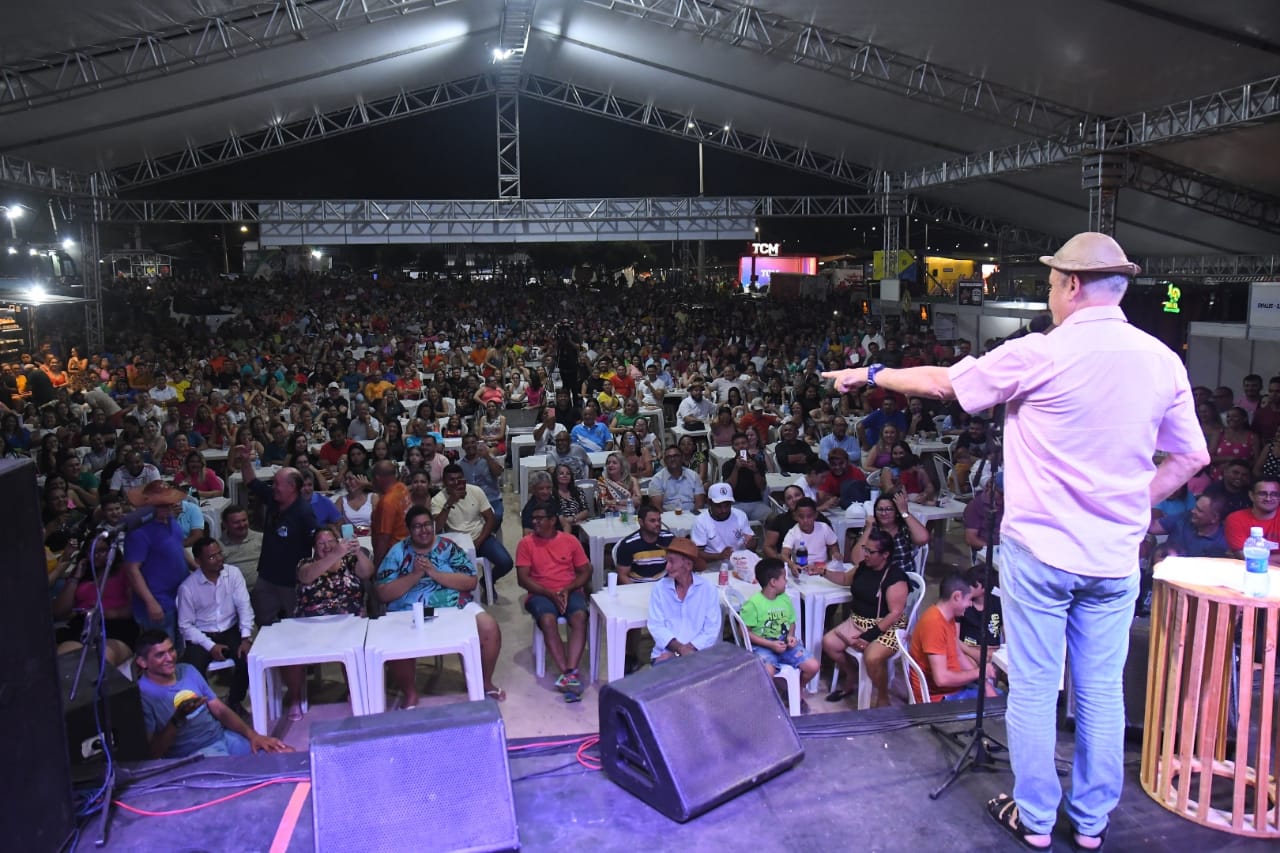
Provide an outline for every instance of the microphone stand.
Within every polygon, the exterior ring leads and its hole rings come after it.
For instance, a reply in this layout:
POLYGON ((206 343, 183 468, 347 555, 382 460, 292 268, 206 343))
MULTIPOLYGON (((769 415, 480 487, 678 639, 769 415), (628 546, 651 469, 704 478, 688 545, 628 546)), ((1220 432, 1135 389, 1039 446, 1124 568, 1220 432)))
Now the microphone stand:
MULTIPOLYGON (((964 732, 950 732, 932 723, 931 730, 940 737, 957 745, 967 744, 942 783, 928 795, 935 801, 965 772, 992 772, 1003 768, 997 762, 1007 765, 1010 759, 995 753, 1007 753, 1007 746, 985 732, 984 725, 987 686, 986 673, 989 657, 989 632, 985 619, 979 634, 979 685, 973 727, 964 732)), ((986 485, 988 499, 985 514, 986 547, 983 579, 984 597, 992 595, 992 587, 996 509, 995 480, 1000 469, 1001 445, 999 438, 1004 414, 1002 405, 989 426, 991 447, 986 457, 979 462, 977 482, 981 483, 983 470, 989 458, 994 460, 991 476, 986 485)), ((984 615, 991 605, 988 601, 984 608, 984 615)))

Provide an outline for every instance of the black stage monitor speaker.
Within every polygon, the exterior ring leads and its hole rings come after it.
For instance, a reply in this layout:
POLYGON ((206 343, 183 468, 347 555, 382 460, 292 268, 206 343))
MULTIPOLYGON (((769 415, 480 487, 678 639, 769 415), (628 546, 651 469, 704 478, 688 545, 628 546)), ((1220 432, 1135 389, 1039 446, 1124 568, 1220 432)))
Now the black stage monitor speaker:
POLYGON ((0 763, 7 771, 0 775, 0 825, 3 829, 5 850, 53 851, 60 848, 73 830, 72 794, 58 682, 35 466, 31 460, 0 459, 0 516, 3 520, 4 555, 0 562, 0 599, 6 611, 0 622, 0 763))
MULTIPOLYGON (((75 678, 81 655, 79 651, 57 656, 64 718, 73 775, 78 782, 100 777, 105 764, 94 706, 97 691, 98 665, 96 654, 92 650, 86 655, 79 683, 75 686, 75 678), (69 695, 73 685, 77 688, 74 698, 69 695)), ((150 759, 150 754, 138 685, 108 665, 102 692, 106 702, 106 716, 109 720, 113 760, 118 761, 144 761, 150 759)))
POLYGON ((602 687, 599 699, 600 747, 604 771, 610 779, 671 819, 684 822, 719 805, 797 764, 803 757, 803 747, 770 677, 754 654, 726 643, 659 665, 602 687))
POLYGON ((504 724, 495 701, 487 700, 343 719, 311 726, 310 747, 315 847, 317 851, 379 851, 415 848, 436 851, 499 851, 519 848, 504 724))

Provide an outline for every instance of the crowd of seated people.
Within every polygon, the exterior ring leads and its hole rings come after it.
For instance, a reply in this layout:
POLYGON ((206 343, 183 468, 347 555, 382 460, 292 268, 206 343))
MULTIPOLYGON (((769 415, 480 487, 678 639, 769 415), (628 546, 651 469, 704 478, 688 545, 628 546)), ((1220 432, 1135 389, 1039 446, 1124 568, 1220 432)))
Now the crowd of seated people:
MULTIPOLYGON (((115 660, 127 660, 136 629, 166 632, 179 656, 184 643, 177 593, 184 579, 221 554, 222 572, 241 571, 257 628, 281 617, 314 613, 315 594, 333 575, 370 602, 407 610, 412 597, 470 596, 475 584, 392 564, 393 556, 440 550, 425 531, 410 530, 405 514, 423 508, 436 532, 467 536, 495 578, 525 568, 519 583, 545 600, 531 611, 545 629, 549 604, 577 611, 553 584, 578 588, 580 565, 543 566, 541 556, 524 567, 513 541, 503 542, 503 471, 511 465, 509 420, 530 409, 526 422, 551 466, 520 511, 525 535, 542 538, 525 548, 527 555, 542 555, 552 533, 578 534, 585 519, 629 503, 659 510, 711 510, 692 559, 700 566, 737 545, 783 560, 797 499, 810 498, 823 513, 868 497, 867 486, 885 490, 883 529, 901 552, 890 556, 895 567, 909 566, 921 541, 903 505, 931 498, 937 487, 900 439, 935 427, 935 416, 969 437, 975 453, 983 443, 959 408, 936 408, 875 389, 836 395, 819 375, 826 370, 872 360, 894 365, 946 364, 968 352, 940 344, 932 334, 885 335, 876 323, 832 313, 847 297, 796 312, 793 306, 735 295, 730 288, 647 283, 620 297, 613 288, 438 282, 428 286, 392 275, 350 279, 295 275, 265 284, 245 281, 115 279, 104 286, 107 345, 99 353, 63 344, 82 339, 74 323, 41 324, 45 336, 37 350, 0 370, 0 456, 33 456, 42 479, 41 510, 54 612, 69 642, 88 597, 82 547, 93 530, 120 525, 124 508, 149 514, 101 581, 115 660), (174 317, 169 306, 175 296, 192 295, 236 309, 214 329, 197 316, 174 317), (346 523, 372 536, 367 563, 348 554, 332 532, 346 523), (793 475, 801 493, 785 499, 768 491, 765 474, 793 475), (741 517, 736 543, 718 540, 716 525, 741 517), (209 539, 201 503, 220 522, 220 536, 209 539), (249 505, 226 504, 239 480, 249 495, 249 505), (603 469, 590 464, 590 453, 611 453, 603 469), (718 465, 712 451, 733 449, 727 464, 718 465), (581 482, 598 476, 592 497, 581 482), (298 528, 287 544, 279 531, 298 528)), ((1272 433, 1251 443, 1241 438, 1239 422, 1223 423, 1216 453, 1224 464, 1272 447, 1272 433)), ((486 658, 486 691, 503 692, 491 682, 501 638, 475 605, 486 658)), ((567 646, 548 643, 570 694, 577 683, 577 632, 567 646)), ((220 656, 242 658, 239 642, 210 642, 204 654, 185 655, 199 667, 220 656)), ((626 575, 631 581, 664 576, 642 547, 626 575)), ((248 635, 243 618, 226 629, 216 619, 188 636, 248 635)), ((833 553, 853 566, 863 563, 864 541, 833 553)), ((412 706, 417 694, 407 671, 393 679, 412 706)), ((290 716, 298 716, 300 678, 290 673, 290 716)), ((1270 411, 1267 400, 1254 401, 1254 413, 1270 411)), ((146 652, 167 655, 167 647, 153 643, 146 652)))

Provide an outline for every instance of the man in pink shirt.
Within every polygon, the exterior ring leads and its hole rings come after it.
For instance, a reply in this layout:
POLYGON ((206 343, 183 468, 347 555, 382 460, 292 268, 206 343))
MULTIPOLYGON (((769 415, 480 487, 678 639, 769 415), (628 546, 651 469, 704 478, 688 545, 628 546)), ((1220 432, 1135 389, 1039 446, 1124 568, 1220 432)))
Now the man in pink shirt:
POLYGON ((1015 782, 1012 797, 1002 794, 989 802, 988 813, 1026 846, 1048 850, 1062 792, 1054 762, 1056 689, 1066 648, 1077 706, 1076 751, 1067 809, 1078 849, 1099 848, 1124 781, 1122 674, 1127 654, 1128 630, 1138 589, 1138 554, 1152 506, 1169 496, 1209 460, 1184 366, 1162 342, 1130 326, 1119 307, 1130 277, 1140 272, 1110 236, 1089 232, 1075 236, 1053 255, 1040 258, 1050 269, 1049 305, 1056 328, 1007 342, 979 359, 964 358, 948 368, 927 366, 895 370, 877 365, 825 374, 841 392, 863 385, 938 399, 956 399, 971 414, 1005 403, 1005 508, 1001 529, 1001 590, 1011 674, 1006 720, 1015 782), (1105 435, 1095 425, 1098 400, 1125 402, 1111 408, 1105 435), (1151 461, 1158 450, 1166 454, 1158 466, 1151 461))

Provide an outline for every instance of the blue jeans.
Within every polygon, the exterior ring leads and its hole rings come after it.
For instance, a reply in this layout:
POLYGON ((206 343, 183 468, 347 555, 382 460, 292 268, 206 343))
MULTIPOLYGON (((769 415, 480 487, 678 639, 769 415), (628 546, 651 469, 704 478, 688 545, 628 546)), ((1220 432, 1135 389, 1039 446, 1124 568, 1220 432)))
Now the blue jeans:
POLYGON ((1070 664, 1076 711, 1075 753, 1066 813, 1079 833, 1096 836, 1107 826, 1109 814, 1118 803, 1124 778, 1124 713, 1122 680, 1139 580, 1135 555, 1134 571, 1125 578, 1095 578, 1073 574, 1040 562, 1020 543, 1006 537, 1001 544, 1001 595, 1010 670, 1006 718, 1012 767, 1015 777, 1013 793, 1024 826, 1036 835, 1052 832, 1063 791, 1054 765, 1056 700, 1065 650, 1070 664))
POLYGON ((493 571, 493 578, 495 582, 503 577, 513 569, 514 563, 512 558, 501 542, 497 529, 492 533, 477 550, 477 557, 487 559, 491 563, 493 571))
POLYGON ((251 745, 247 739, 235 732, 224 729, 222 738, 196 753, 207 757, 251 755, 252 751, 251 745))
POLYGON ((158 621, 151 620, 144 612, 140 617, 135 611, 135 619, 141 630, 158 629, 165 631, 173 642, 175 650, 181 653, 184 647, 184 642, 178 627, 178 622, 176 609, 172 610, 164 610, 162 619, 158 621))

